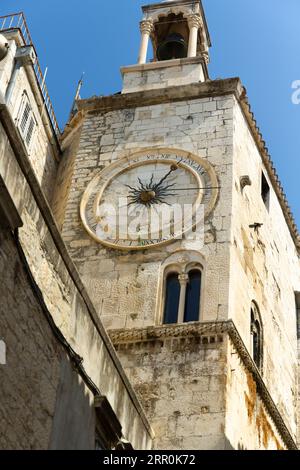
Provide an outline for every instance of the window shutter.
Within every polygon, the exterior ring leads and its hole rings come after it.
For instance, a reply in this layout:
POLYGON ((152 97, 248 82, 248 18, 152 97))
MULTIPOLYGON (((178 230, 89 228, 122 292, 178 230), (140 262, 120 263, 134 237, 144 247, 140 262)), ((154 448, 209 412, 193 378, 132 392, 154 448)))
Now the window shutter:
POLYGON ((20 128, 22 132, 23 136, 24 135, 28 121, 31 109, 28 103, 25 103, 25 105, 21 120, 20 124, 20 128))
POLYGON ((21 106, 21 114, 19 120, 19 129, 22 137, 27 147, 29 147, 33 137, 36 124, 32 109, 29 102, 26 94, 24 94, 23 99, 21 106))
POLYGON ((35 126, 35 122, 33 117, 31 117, 29 123, 27 132, 26 137, 26 141, 27 145, 29 145, 31 141, 33 134, 33 133, 35 126))

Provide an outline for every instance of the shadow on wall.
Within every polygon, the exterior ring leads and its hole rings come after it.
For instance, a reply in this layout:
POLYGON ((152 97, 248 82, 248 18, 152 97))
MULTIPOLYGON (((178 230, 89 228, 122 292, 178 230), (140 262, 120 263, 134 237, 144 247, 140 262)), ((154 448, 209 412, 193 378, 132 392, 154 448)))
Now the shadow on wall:
POLYGON ((95 414, 93 406, 93 395, 89 393, 84 383, 80 379, 77 373, 72 369, 69 361, 64 358, 61 363, 61 371, 59 385, 57 390, 55 411, 49 448, 52 450, 71 450, 75 449, 90 450, 95 449, 95 414))
POLYGON ((1 378, 0 383, 0 415, 6 418, 0 420, 0 449, 80 449, 87 450, 95 448, 95 414, 93 404, 93 395, 81 380, 81 378, 73 368, 65 351, 55 338, 52 330, 33 291, 23 264, 16 247, 14 239, 9 232, 0 231, 0 334, 6 345, 6 365, 0 365, 1 378))
POLYGON ((55 158, 53 152, 52 146, 48 142, 46 153, 45 163, 44 165, 42 177, 40 184, 49 204, 51 205, 54 195, 54 191, 55 185, 58 169, 58 162, 55 158))

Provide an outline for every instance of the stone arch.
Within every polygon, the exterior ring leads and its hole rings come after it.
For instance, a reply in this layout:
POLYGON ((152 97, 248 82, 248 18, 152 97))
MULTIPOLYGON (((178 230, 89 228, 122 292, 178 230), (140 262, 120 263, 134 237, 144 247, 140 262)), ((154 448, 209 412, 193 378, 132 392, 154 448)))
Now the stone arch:
POLYGON ((183 295, 183 299, 181 299, 181 308, 178 304, 178 318, 177 322, 181 323, 185 321, 185 318, 188 318, 187 312, 182 310, 185 306, 188 299, 188 291, 183 289, 187 289, 190 279, 191 273, 195 273, 195 271, 199 271, 200 275, 199 298, 198 318, 190 321, 200 321, 203 316, 202 311, 203 301, 205 289, 204 290, 205 278, 205 258, 199 252, 191 250, 178 250, 166 258, 161 265, 158 299, 156 317, 156 324, 160 324, 164 323, 165 311, 167 296, 167 280, 169 275, 176 274, 181 286, 181 295, 183 295))

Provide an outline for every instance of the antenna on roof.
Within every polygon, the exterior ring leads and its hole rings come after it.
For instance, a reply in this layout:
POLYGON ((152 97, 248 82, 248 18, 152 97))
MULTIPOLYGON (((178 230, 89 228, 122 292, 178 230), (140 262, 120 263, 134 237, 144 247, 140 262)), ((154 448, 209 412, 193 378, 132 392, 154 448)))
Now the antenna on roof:
POLYGON ((85 73, 86 72, 83 72, 77 86, 75 97, 73 102, 69 118, 69 122, 73 116, 78 112, 77 101, 77 100, 81 99, 80 94, 81 89, 83 85, 83 80, 85 73))
POLYGON ((75 100, 80 99, 80 92, 83 85, 83 80, 85 73, 86 72, 83 72, 80 79, 78 83, 77 89, 75 97, 75 100))

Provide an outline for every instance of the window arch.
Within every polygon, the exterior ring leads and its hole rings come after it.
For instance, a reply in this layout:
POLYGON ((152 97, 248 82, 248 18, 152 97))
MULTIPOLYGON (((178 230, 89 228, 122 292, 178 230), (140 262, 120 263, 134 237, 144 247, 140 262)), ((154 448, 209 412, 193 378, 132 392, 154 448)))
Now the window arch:
POLYGON ((260 313, 256 303, 252 302, 251 309, 251 354, 254 361, 258 369, 262 372, 263 360, 263 331, 260 313))
POLYGON ((190 268, 180 272, 179 270, 173 270, 166 275, 165 282, 165 290, 164 313, 163 320, 164 324, 185 323, 199 321, 200 317, 201 288, 202 274, 201 268, 196 266, 191 266, 190 268))
POLYGON ((172 272, 167 275, 166 280, 165 306, 164 315, 164 324, 170 324, 177 323, 178 317, 178 313, 180 297, 180 285, 178 273, 172 272))
POLYGON ((201 290, 201 279, 202 275, 200 269, 191 269, 188 274, 188 282, 187 286, 185 303, 184 322, 188 322, 199 321, 200 302, 201 290))

